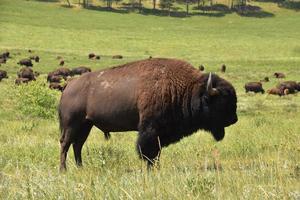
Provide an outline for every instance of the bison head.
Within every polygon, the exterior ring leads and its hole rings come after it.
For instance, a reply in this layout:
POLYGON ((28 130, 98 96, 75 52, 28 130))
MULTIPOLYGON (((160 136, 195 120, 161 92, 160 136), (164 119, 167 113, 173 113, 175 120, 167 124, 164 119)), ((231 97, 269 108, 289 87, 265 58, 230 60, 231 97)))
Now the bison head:
POLYGON ((225 128, 237 122, 238 118, 237 119, 236 109, 237 99, 236 95, 235 90, 231 84, 225 80, 217 76, 210 73, 209 75, 204 75, 204 84, 201 84, 200 92, 198 92, 196 104, 192 99, 192 108, 198 117, 198 123, 201 122, 200 127, 207 131, 211 132, 215 140, 219 141, 223 139, 225 135, 225 128))

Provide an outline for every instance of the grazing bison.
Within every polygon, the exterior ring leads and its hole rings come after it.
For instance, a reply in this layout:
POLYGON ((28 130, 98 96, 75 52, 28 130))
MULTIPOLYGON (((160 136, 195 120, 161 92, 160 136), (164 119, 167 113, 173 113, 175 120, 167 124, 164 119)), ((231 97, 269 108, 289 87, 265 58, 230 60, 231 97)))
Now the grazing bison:
POLYGON ((0 70, 0 81, 4 78, 8 78, 7 73, 6 71, 2 70, 0 70))
POLYGON ((299 85, 296 83, 298 82, 292 81, 287 81, 283 82, 277 85, 278 88, 282 88, 284 91, 284 89, 288 89, 289 90, 289 94, 292 94, 296 92, 297 91, 299 91, 299 87, 298 89, 299 85))
POLYGON ((221 67, 221 72, 225 73, 226 69, 226 65, 224 63, 221 67))
POLYGON ((0 53, 0 58, 7 59, 9 58, 10 52, 7 51, 5 52, 1 54, 0 53))
POLYGON ((111 57, 113 58, 111 59, 123 59, 123 56, 121 55, 115 55, 111 57))
POLYGON ((133 62, 108 69, 87 73, 68 83, 62 94, 59 105, 59 116, 61 136, 60 170, 66 170, 66 158, 69 147, 72 143, 77 166, 82 166, 81 151, 82 147, 88 136, 92 126, 96 126, 105 133, 129 131, 138 131, 139 135, 136 146, 140 156, 147 161, 149 168, 160 153, 160 148, 176 142, 200 129, 211 132, 216 141, 223 140, 225 133, 225 128, 237 122, 236 107, 237 99, 234 87, 230 83, 216 75, 201 73, 187 62, 174 59, 156 58, 133 62))
POLYGON ((98 55, 94 58, 98 60, 100 59, 100 56, 98 55))
POLYGON ((16 64, 23 65, 24 65, 28 67, 32 67, 33 65, 31 61, 31 59, 26 58, 21 60, 16 64))
POLYGON ((285 78, 285 74, 280 72, 275 72, 274 74, 275 78, 285 78))
POLYGON ((52 72, 48 73, 47 81, 48 80, 49 82, 50 77, 53 76, 61 76, 65 79, 69 76, 71 76, 71 70, 67 68, 63 67, 59 68, 52 72))
POLYGON ((0 64, 5 64, 7 60, 5 59, 7 58, 0 58, 0 64))
POLYGON ((263 80, 259 80, 262 82, 269 82, 269 77, 265 77, 263 80))
POLYGON ((52 75, 54 76, 50 76, 47 80, 48 82, 53 83, 59 83, 64 79, 62 78, 64 77, 60 76, 52 75))
POLYGON ((64 87, 65 86, 63 86, 58 83, 54 82, 52 82, 51 84, 50 82, 49 88, 52 89, 56 90, 63 91, 64 87))
POLYGON ((71 75, 73 76, 78 75, 82 75, 84 73, 91 72, 91 69, 87 67, 83 66, 79 66, 81 67, 77 67, 71 70, 71 75))
POLYGON ((59 64, 61 66, 63 66, 65 62, 63 61, 65 60, 61 60, 59 64))
POLYGON ((281 88, 280 88, 274 87, 276 88, 272 88, 266 92, 268 93, 268 94, 281 96, 285 95, 284 90, 281 88))
POLYGON ((15 80, 15 84, 18 85, 22 84, 23 83, 27 83, 31 81, 27 78, 18 78, 15 80))
POLYGON ((94 53, 90 53, 88 56, 89 59, 94 59, 96 55, 94 53))
POLYGON ((35 62, 39 62, 40 60, 39 56, 30 56, 29 59, 31 60, 35 60, 35 62))
POLYGON ((23 67, 17 74, 19 79, 20 78, 27 78, 29 81, 34 80, 35 80, 35 75, 32 69, 27 67, 23 67))
POLYGON ((262 84, 259 82, 250 82, 246 83, 244 87, 246 92, 246 93, 252 91, 250 92, 254 92, 256 93, 261 92, 263 94, 265 92, 263 88, 262 89, 262 84))
POLYGON ((199 68, 199 71, 204 71, 205 69, 203 65, 201 65, 197 68, 199 68))

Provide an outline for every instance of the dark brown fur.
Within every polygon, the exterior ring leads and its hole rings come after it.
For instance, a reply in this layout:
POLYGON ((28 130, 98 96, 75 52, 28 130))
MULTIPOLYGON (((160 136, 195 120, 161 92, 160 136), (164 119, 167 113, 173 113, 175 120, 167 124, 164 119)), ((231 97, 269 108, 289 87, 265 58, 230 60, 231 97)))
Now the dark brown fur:
POLYGON ((52 82, 51 84, 50 82, 49 88, 52 89, 56 90, 63 91, 64 88, 65 87, 60 84, 56 82, 52 82))
POLYGON ((0 70, 0 79, 2 80, 4 78, 8 78, 7 73, 5 70, 0 70))
POLYGON ((249 82, 247 83, 246 83, 244 87, 247 94, 247 92, 253 92, 257 93, 259 92, 263 93, 265 92, 263 88, 262 89, 262 84, 259 82, 249 82))
POLYGON ((61 132, 61 154, 60 169, 65 171, 67 151, 72 143, 77 166, 82 165, 81 150, 83 145, 88 136, 92 126, 96 126, 105 133, 113 132, 134 131, 139 132, 136 148, 143 159, 148 160, 149 167, 159 155, 160 148, 176 142, 200 129, 209 130, 217 141, 222 140, 225 134, 224 128, 237 122, 236 109, 236 97, 235 90, 230 83, 215 75, 212 76, 212 88, 206 89, 209 75, 201 73, 188 63, 184 61, 172 59, 155 58, 134 62, 104 70, 87 73, 68 83, 61 97, 59 108, 59 117, 61 132))
POLYGON ((90 53, 88 56, 89 59, 94 59, 96 55, 94 53, 90 53))

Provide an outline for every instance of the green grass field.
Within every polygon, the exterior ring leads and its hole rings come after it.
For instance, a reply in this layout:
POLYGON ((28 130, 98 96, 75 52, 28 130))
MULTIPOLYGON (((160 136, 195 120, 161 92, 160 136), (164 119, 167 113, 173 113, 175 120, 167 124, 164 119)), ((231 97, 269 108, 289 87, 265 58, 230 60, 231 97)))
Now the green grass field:
MULTIPOLYGON (((300 199, 300 94, 281 97, 256 94, 245 94, 243 86, 247 81, 258 81, 266 76, 270 77, 271 81, 263 84, 266 90, 280 82, 271 76, 277 71, 284 72, 289 80, 300 81, 300 13, 290 9, 282 8, 271 2, 251 2, 252 5, 260 6, 264 11, 273 15, 245 17, 233 13, 222 16, 210 15, 193 15, 189 17, 170 17, 147 14, 111 12, 77 8, 67 8, 58 3, 49 3, 42 1, 0 0, 0 52, 9 50, 13 56, 0 69, 8 71, 10 78, 0 81, 0 199, 296 199, 300 199), (166 57, 183 59, 196 66, 203 64, 208 72, 215 72, 234 84, 238 95, 238 123, 226 129, 226 136, 222 142, 216 143, 210 134, 201 131, 162 150, 160 168, 147 173, 145 164, 139 160, 135 150, 136 133, 112 133, 112 139, 106 142, 101 131, 93 129, 83 149, 83 168, 79 169, 75 166, 72 148, 69 152, 67 173, 60 174, 58 170, 59 162, 59 131, 57 117, 45 119, 21 112, 17 103, 24 100, 16 95, 22 90, 14 86, 14 80, 20 67, 16 64, 18 59, 29 57, 28 48, 41 57, 40 63, 34 63, 34 70, 42 72, 37 84, 41 84, 45 79, 46 73, 58 67, 57 56, 62 56, 65 60, 67 68, 86 64, 94 70, 149 57, 166 57), (88 60, 87 55, 91 52, 102 55, 100 60, 88 60), (219 73, 220 67, 224 62, 229 70, 224 74, 219 73), (120 54, 125 57, 121 60, 112 60, 111 55, 120 54), (216 170, 215 165, 221 166, 216 170)), ((55 95, 57 105, 60 93, 44 89, 47 95, 55 95)), ((51 106, 46 108, 51 112, 51 106)))

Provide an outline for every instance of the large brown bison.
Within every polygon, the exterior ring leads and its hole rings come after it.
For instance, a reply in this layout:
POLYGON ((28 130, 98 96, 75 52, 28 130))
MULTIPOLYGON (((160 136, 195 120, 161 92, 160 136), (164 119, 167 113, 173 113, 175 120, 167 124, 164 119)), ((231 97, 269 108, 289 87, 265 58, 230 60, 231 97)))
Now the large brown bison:
POLYGON ((246 83, 244 87, 247 94, 249 92, 254 92, 256 93, 261 92, 263 94, 265 92, 263 88, 262 87, 262 83, 258 82, 250 82, 246 83))
POLYGON ((60 169, 65 171, 67 152, 72 143, 77 166, 82 166, 81 149, 88 136, 92 126, 96 126, 105 133, 129 131, 138 131, 139 135, 136 146, 137 150, 142 158, 148 161, 150 167, 159 154, 160 148, 176 142, 200 129, 211 132, 216 141, 223 140, 225 133, 225 128, 237 122, 236 107, 237 99, 235 89, 230 83, 216 75, 201 73, 190 64, 182 60, 159 58, 154 58, 134 62, 103 70, 87 73, 68 83, 62 94, 59 106, 59 116, 61 135, 60 169))

